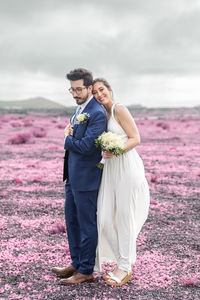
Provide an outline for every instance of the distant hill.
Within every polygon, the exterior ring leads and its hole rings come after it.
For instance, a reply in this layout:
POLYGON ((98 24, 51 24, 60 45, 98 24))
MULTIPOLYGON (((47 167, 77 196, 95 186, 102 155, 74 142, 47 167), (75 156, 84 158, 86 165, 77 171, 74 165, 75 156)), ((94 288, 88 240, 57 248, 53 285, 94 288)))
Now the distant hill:
POLYGON ((38 97, 34 98, 30 98, 25 100, 15 101, 0 101, 0 109, 26 109, 24 110, 31 109, 37 110, 42 109, 46 110, 51 109, 57 109, 57 110, 61 109, 66 109, 66 107, 61 104, 59 104, 50 100, 41 97, 38 97))

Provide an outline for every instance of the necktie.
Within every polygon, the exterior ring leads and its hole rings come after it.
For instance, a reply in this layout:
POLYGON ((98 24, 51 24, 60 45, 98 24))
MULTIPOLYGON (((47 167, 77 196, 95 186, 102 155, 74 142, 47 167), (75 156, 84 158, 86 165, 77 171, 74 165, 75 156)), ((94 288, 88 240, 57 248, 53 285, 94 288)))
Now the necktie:
POLYGON ((76 111, 72 119, 72 125, 74 126, 76 122, 76 119, 79 114, 81 110, 81 106, 79 106, 76 111))

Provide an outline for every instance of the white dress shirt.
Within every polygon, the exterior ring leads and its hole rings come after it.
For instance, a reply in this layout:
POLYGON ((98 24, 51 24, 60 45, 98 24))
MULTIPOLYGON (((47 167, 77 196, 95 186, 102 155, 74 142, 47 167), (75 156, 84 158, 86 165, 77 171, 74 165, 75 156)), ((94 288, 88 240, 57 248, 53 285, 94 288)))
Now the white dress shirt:
MULTIPOLYGON (((71 120, 71 123, 73 123, 73 120, 76 114, 76 119, 78 115, 81 114, 84 109, 91 100, 92 100, 93 96, 91 96, 87 101, 80 105, 78 105, 75 113, 71 120), (79 111, 77 115, 76 112, 78 111, 79 111)), ((64 139, 64 144, 65 142, 66 137, 67 139, 67 134, 64 139)))
POLYGON ((76 115, 76 117, 80 114, 81 114, 84 109, 91 100, 92 100, 93 96, 91 96, 87 101, 80 105, 78 105, 75 113, 73 117, 72 118, 72 123, 75 115, 76 115), (77 115, 76 112, 78 111, 79 111, 77 115))

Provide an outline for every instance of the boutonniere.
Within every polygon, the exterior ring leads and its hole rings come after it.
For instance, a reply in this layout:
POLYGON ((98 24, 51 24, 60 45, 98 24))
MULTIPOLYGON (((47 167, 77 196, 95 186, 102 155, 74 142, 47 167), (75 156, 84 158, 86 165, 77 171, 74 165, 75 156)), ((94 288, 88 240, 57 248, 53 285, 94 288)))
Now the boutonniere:
POLYGON ((84 114, 79 114, 77 117, 77 122, 78 124, 83 123, 84 123, 89 119, 90 115, 87 113, 82 113, 84 114))

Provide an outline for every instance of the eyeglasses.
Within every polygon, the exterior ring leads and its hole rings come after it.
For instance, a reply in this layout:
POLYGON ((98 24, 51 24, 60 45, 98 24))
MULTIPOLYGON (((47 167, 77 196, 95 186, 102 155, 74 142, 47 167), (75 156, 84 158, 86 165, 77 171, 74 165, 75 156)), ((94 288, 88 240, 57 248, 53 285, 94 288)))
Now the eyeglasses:
POLYGON ((81 93, 83 89, 87 89, 87 87, 79 87, 75 88, 70 88, 69 91, 71 94, 75 93, 80 94, 81 93))

